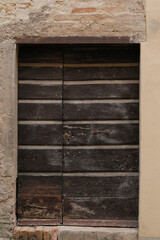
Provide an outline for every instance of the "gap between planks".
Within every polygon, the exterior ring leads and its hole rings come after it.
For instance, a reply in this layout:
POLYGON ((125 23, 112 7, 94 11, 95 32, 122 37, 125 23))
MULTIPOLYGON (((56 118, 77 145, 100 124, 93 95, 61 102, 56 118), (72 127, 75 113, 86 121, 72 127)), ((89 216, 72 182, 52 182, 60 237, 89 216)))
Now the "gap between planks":
POLYGON ((58 172, 60 173, 56 172, 49 173, 47 172, 38 172, 40 173, 34 172, 28 172, 30 173, 23 172, 19 172, 18 175, 21 176, 61 176, 63 175, 65 177, 96 177, 119 177, 117 176, 124 177, 122 176, 127 177, 127 176, 132 177, 132 176, 135 177, 139 176, 139 173, 137 172, 98 172, 94 171, 96 172, 69 172, 71 173, 58 172))
MULTIPOLYGON (((86 120, 78 121, 72 121, 72 120, 70 121, 66 120, 68 121, 63 120, 64 129, 65 128, 69 128, 73 129, 75 127, 69 126, 65 126, 66 124, 70 125, 68 124, 74 124, 72 125, 77 124, 138 124, 139 122, 139 120, 94 120, 84 121, 86 120)), ((18 124, 27 124, 25 125, 32 124, 62 124, 62 121, 43 120, 20 120, 19 119, 18 124)))
MULTIPOLYGON (((65 82, 64 80, 64 85, 83 85, 92 84, 90 85, 99 84, 125 84, 123 85, 128 84, 139 84, 139 80, 84 80, 80 81, 74 80, 70 81, 66 80, 65 82)), ((47 80, 18 80, 19 84, 35 84, 39 85, 37 84, 48 85, 60 85, 62 84, 62 80, 49 80, 45 79, 47 80)))
MULTIPOLYGON (((83 145, 85 146, 64 146, 63 145, 64 149, 72 150, 77 149, 88 149, 86 150, 94 149, 92 150, 97 149, 139 149, 139 145, 106 145, 108 146, 102 145, 93 145, 87 146, 83 145)), ((35 149, 39 150, 40 149, 44 150, 47 149, 60 149, 61 151, 62 147, 62 146, 52 146, 48 145, 50 146, 42 145, 20 145, 19 144, 18 149, 26 149, 30 150, 35 149)))
POLYGON ((66 64, 58 63, 60 64, 56 63, 19 63, 19 67, 40 67, 38 68, 43 67, 60 67, 73 68, 77 68, 81 67, 85 68, 92 67, 138 67, 139 65, 139 63, 135 62, 137 63, 99 63, 83 64, 84 63, 80 64, 66 64))
MULTIPOLYGON (((139 100, 131 99, 117 99, 109 100, 111 99, 106 99, 104 100, 64 100, 63 99, 63 103, 74 104, 84 104, 101 103, 139 103, 139 100)), ((62 100, 43 100, 45 99, 35 100, 25 99, 23 100, 18 100, 18 103, 45 103, 43 104, 52 103, 60 103, 61 105, 62 101, 62 100)))

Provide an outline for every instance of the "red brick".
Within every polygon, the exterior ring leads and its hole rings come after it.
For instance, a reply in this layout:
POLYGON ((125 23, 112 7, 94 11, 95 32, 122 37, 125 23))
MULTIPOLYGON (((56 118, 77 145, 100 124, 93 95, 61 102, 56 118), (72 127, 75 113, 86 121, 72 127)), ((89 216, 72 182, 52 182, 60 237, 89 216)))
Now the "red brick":
POLYGON ((29 237, 29 239, 31 239, 35 237, 35 228, 31 227, 29 227, 28 229, 29 233, 28 231, 29 237))
POLYGON ((52 227, 51 232, 51 240, 57 240, 58 230, 58 228, 56 227, 52 227))
POLYGON ((77 13, 92 13, 96 12, 96 8, 76 8, 72 10, 72 14, 77 13))
POLYGON ((14 232, 14 239, 19 239, 20 237, 20 235, 21 227, 15 227, 14 232))
POLYGON ((42 240, 43 238, 43 229, 45 229, 41 226, 37 226, 39 227, 36 227, 35 236, 36 234, 36 239, 38 240, 42 240))
POLYGON ((43 234, 44 232, 44 240, 50 240, 51 231, 51 227, 44 227, 43 234))
POLYGON ((21 237, 25 240, 29 239, 28 238, 28 227, 22 227, 21 230, 21 237))

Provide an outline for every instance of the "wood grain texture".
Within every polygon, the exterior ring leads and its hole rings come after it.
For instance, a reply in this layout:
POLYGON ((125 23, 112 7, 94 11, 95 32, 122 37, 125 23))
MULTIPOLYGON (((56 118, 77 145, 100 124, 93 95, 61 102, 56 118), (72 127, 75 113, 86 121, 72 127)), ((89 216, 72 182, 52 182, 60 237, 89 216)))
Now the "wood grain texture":
POLYGON ((121 144, 138 144, 139 140, 139 124, 134 123, 136 124, 130 123, 132 124, 116 124, 112 123, 114 124, 64 124, 64 144, 67 145, 96 145, 121 144))
POLYGON ((102 171, 115 172, 137 172, 139 169, 139 149, 88 149, 84 149, 78 148, 80 149, 64 149, 63 170, 65 172, 94 172, 94 171, 98 172, 102 171))
POLYGON ((62 103, 34 103, 30 102, 32 103, 19 103, 18 106, 18 116, 19 120, 61 120, 62 118, 62 103))
POLYGON ((74 83, 71 85, 64 85, 64 89, 63 94, 64 99, 111 99, 138 99, 139 97, 139 84, 92 84, 82 84, 74 85, 74 83))
POLYGON ((62 177, 60 176, 19 176, 18 179, 18 218, 33 218, 42 219, 40 218, 46 219, 50 218, 57 219, 61 219, 62 215, 62 177))
POLYGON ((124 102, 112 103, 75 103, 73 102, 69 103, 65 103, 64 101, 63 108, 63 116, 64 120, 113 120, 126 119, 138 120, 139 118, 139 104, 137 103, 122 103, 124 102))
POLYGON ((139 78, 139 68, 137 67, 85 67, 87 68, 79 67, 65 67, 64 70, 64 80, 107 80, 122 80, 138 80, 139 78))
POLYGON ((101 220, 137 220, 138 214, 138 199, 120 198, 104 198, 100 197, 98 198, 94 197, 90 198, 89 197, 86 197, 82 198, 65 198, 64 201, 64 211, 63 213, 64 217, 64 221, 68 219, 72 219, 72 223, 78 219, 83 220, 81 219, 96 220, 94 219, 101 220))
POLYGON ((94 46, 86 45, 82 47, 81 45, 77 46, 73 46, 73 45, 66 48, 65 47, 64 56, 64 63, 92 63, 117 63, 139 62, 139 45, 131 44, 133 45, 116 45, 112 44, 114 45, 100 45, 94 46))
POLYGON ((18 98, 21 99, 62 99, 62 86, 61 84, 59 85, 48 84, 46 85, 44 80, 44 83, 38 84, 19 84, 18 89, 18 98))
POLYGON ((64 174, 63 178, 64 180, 63 191, 63 195, 66 197, 107 197, 118 198, 122 197, 133 198, 138 198, 138 177, 136 176, 125 176, 105 176, 107 175, 101 176, 97 175, 93 173, 92 175, 88 176, 84 176, 82 175, 84 174, 71 176, 72 175, 65 176, 64 174))
POLYGON ((61 172, 62 170, 62 149, 19 149, 18 152, 18 171, 21 172, 61 172))
MULTIPOLYGON (((86 226, 93 227, 113 227, 130 228, 138 228, 138 221, 136 220, 108 220, 90 219, 63 219, 63 224, 66 226, 81 226, 88 227, 86 226)), ((26 225, 25 223, 24 225, 26 225)))
POLYGON ((19 62, 22 63, 32 63, 36 62, 41 63, 62 63, 63 59, 63 54, 62 47, 53 45, 33 45, 27 44, 29 45, 23 45, 19 47, 19 62))
POLYGON ((60 124, 19 124, 18 129, 18 144, 21 145, 61 145, 62 143, 62 125, 60 124))
POLYGON ((18 68, 18 74, 19 80, 62 80, 62 67, 36 67, 26 66, 22 66, 18 68))

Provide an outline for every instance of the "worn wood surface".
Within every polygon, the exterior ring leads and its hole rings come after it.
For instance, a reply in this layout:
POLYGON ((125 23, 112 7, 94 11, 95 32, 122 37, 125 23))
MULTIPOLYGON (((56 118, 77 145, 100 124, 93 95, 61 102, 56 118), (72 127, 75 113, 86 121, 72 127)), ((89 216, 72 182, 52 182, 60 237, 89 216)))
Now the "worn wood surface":
POLYGON ((21 80, 62 80, 62 67, 40 67, 24 66, 25 67, 21 66, 23 67, 19 67, 18 73, 20 81, 21 80))
POLYGON ((84 100, 89 99, 138 99, 139 95, 139 84, 107 84, 107 82, 102 84, 98 83, 98 81, 97 80, 96 84, 85 84, 81 83, 75 86, 73 81, 72 85, 64 85, 64 90, 63 95, 64 99, 69 99, 67 100, 74 99, 80 99, 84 100))
MULTIPOLYGON (((139 179, 137 174, 139 166, 139 152, 138 148, 139 138, 139 105, 138 101, 139 95, 139 45, 112 45, 81 45, 71 45, 73 46, 33 45, 20 46, 19 57, 19 101, 18 114, 19 120, 18 137, 19 145, 18 156, 19 160, 18 165, 19 174, 18 179, 18 225, 31 225, 36 224, 53 225, 62 223, 63 214, 63 225, 137 227, 138 209, 138 197, 139 179)), ((89 38, 83 40, 88 42, 89 38)))
MULTIPOLYGON (((129 37, 89 37, 88 37, 69 36, 65 37, 46 37, 42 38, 38 37, 30 38, 32 37, 26 38, 21 38, 15 39, 15 42, 18 44, 37 44, 35 45, 42 44, 55 44, 62 45, 67 44, 67 48, 68 47, 70 43, 73 47, 73 44, 81 44, 81 46, 88 44, 91 46, 93 43, 94 45, 101 44, 133 44, 135 40, 135 39, 133 40, 129 37)), ((138 44, 139 46, 139 41, 138 44)))
POLYGON ((110 144, 108 145, 121 144, 138 144, 139 140, 139 124, 137 123, 117 124, 111 123, 113 124, 105 124, 103 123, 99 124, 89 123, 87 124, 65 124, 63 127, 65 132, 64 137, 64 144, 67 145, 103 145, 110 144))
POLYGON ((37 123, 39 124, 19 124, 18 129, 18 144, 21 145, 61 145, 62 143, 62 124, 43 124, 37 123))
POLYGON ((18 171, 21 172, 61 172, 62 170, 62 148, 60 149, 34 149, 30 148, 32 149, 19 149, 18 152, 18 171))
POLYGON ((62 215, 62 200, 61 202, 62 194, 62 177, 58 176, 19 176, 18 179, 18 217, 21 218, 35 218, 39 219, 43 218, 46 219, 50 218, 57 219, 61 219, 62 215))
POLYGON ((64 216, 64 220, 71 219, 72 219, 73 222, 75 219, 86 219, 95 220, 93 219, 102 220, 137 220, 138 212, 138 199, 122 198, 114 198, 96 197, 88 198, 90 197, 78 198, 70 198, 66 197, 64 201, 64 210, 63 212, 64 216))
POLYGON ((139 149, 107 149, 102 148, 98 150, 96 146, 92 149, 80 149, 82 148, 74 149, 75 148, 68 149, 64 149, 63 170, 63 171, 68 172, 94 172, 94 171, 98 172, 102 171, 115 172, 137 172, 139 168, 139 149))
POLYGON ((63 61, 63 50, 61 46, 55 45, 35 45, 27 44, 29 45, 24 45, 20 46, 19 51, 19 62, 22 63, 62 63, 63 61))
POLYGON ((65 67, 64 70, 64 80, 122 80, 138 80, 139 78, 139 68, 137 67, 84 67, 86 68, 80 67, 65 67))
POLYGON ((136 220, 108 220, 90 219, 63 219, 63 225, 70 226, 81 226, 88 227, 86 226, 93 227, 113 227, 130 228, 138 228, 138 221, 136 220))
POLYGON ((95 101, 91 102, 76 102, 70 101, 72 102, 64 102, 63 107, 63 116, 64 120, 112 120, 127 119, 138 120, 139 116, 139 104, 134 102, 130 102, 126 103, 122 102, 115 103, 115 102, 110 103, 104 102, 99 102, 95 101))
POLYGON ((138 198, 138 177, 136 176, 131 176, 125 175, 125 174, 121 176, 117 175, 110 176, 103 174, 98 174, 94 173, 87 176, 82 174, 76 175, 75 173, 72 177, 72 175, 65 175, 63 176, 64 182, 63 189, 63 193, 65 197, 112 197, 116 198, 123 197, 134 198, 138 198))
POLYGON ((19 120, 61 120, 62 118, 62 103, 61 101, 57 103, 40 103, 42 102, 36 103, 31 102, 29 103, 19 103, 18 106, 18 114, 19 120))
POLYGON ((39 84, 29 83, 20 83, 18 89, 18 95, 19 99, 57 99, 61 100, 62 98, 62 84, 58 84, 46 83, 48 84, 44 83, 47 81, 44 81, 39 84))
POLYGON ((73 63, 75 64, 84 63, 130 63, 139 62, 139 45, 134 44, 130 45, 119 45, 113 44, 111 45, 98 45, 94 46, 86 45, 82 47, 81 45, 71 46, 67 46, 69 47, 65 48, 64 55, 64 63, 73 63))

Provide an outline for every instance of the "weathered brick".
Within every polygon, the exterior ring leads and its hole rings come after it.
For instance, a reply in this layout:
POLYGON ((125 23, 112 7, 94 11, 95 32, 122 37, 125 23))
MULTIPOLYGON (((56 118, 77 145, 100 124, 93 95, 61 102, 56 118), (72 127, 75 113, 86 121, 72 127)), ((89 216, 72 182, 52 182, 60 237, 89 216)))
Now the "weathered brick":
POLYGON ((76 8, 72 10, 72 14, 77 13, 92 13, 96 12, 96 8, 76 8))
POLYGON ((44 240, 50 240, 51 232, 51 228, 49 227, 44 227, 43 234, 44 232, 44 240))
POLYGON ((42 226, 38 226, 37 228, 36 226, 35 236, 36 234, 36 239, 38 240, 42 240, 43 238, 43 227, 42 226))
POLYGON ((25 240, 29 239, 28 238, 28 227, 22 227, 21 230, 21 237, 25 240))
POLYGON ((35 235, 35 228, 33 227, 29 227, 28 230, 28 235, 29 239, 34 239, 35 235))
POLYGON ((16 227, 14 230, 14 239, 19 239, 20 237, 20 235, 21 227, 16 227))
POLYGON ((51 240, 57 240, 58 230, 58 228, 56 227, 52 227, 51 232, 51 240))

